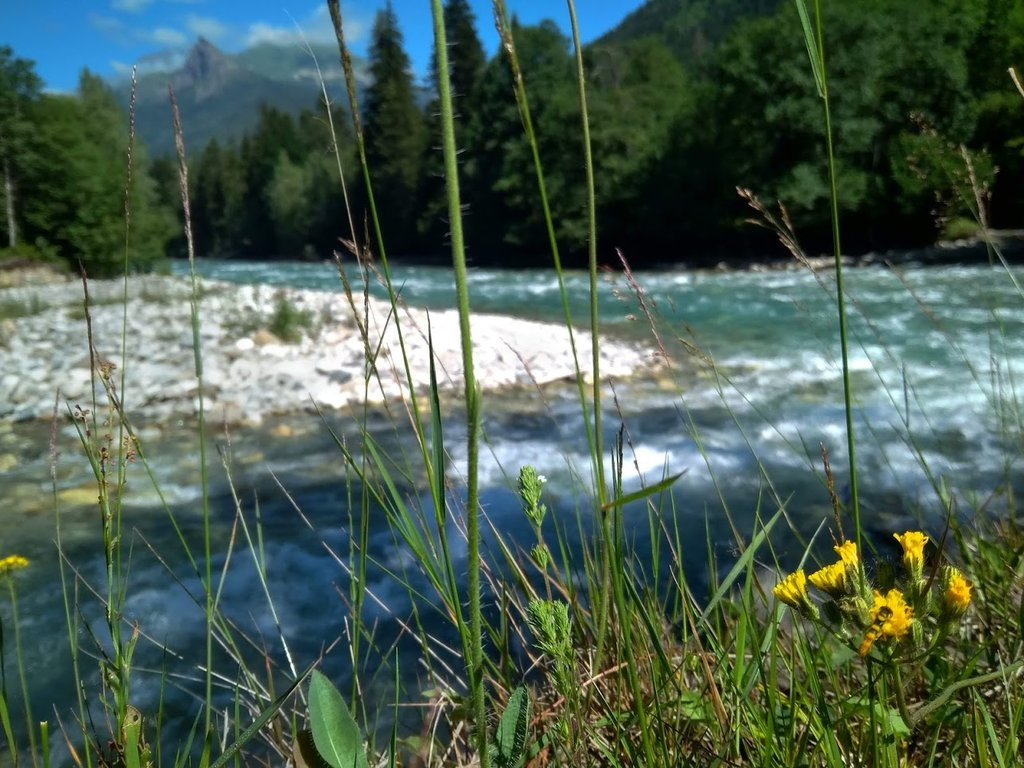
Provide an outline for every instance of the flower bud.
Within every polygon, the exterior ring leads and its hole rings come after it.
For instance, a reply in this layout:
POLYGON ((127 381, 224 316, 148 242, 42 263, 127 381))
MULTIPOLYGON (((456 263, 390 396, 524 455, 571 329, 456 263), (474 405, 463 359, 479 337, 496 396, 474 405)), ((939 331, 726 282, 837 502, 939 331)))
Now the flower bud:
POLYGON ((952 566, 947 566, 943 569, 942 586, 942 608, 941 615, 943 619, 950 620, 958 619, 964 615, 971 601, 973 587, 960 570, 952 566))
POLYGON ((921 531, 907 531, 902 534, 893 534, 903 549, 903 563, 907 573, 909 583, 917 584, 922 581, 924 562, 924 547, 930 538, 921 531))

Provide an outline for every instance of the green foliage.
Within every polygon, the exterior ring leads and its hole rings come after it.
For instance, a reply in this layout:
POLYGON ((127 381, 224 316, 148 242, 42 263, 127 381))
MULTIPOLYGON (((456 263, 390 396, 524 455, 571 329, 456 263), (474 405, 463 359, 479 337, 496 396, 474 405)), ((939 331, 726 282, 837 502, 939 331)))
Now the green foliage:
POLYGON ((3 203, 3 214, 0 218, 0 227, 5 234, 3 242, 12 249, 18 242, 18 232, 19 186, 25 167, 30 161, 29 143, 33 128, 29 115, 33 103, 39 98, 42 82, 35 73, 33 62, 15 57, 10 47, 0 45, 0 199, 3 203))
POLYGON ((744 18, 769 15, 786 2, 778 0, 693 0, 683 3, 672 0, 649 0, 598 41, 617 45, 628 42, 655 39, 663 41, 679 59, 689 67, 699 66, 737 22, 744 18))
MULTIPOLYGON (((543 212, 537 202, 537 185, 530 146, 524 134, 519 111, 511 92, 508 62, 501 55, 490 60, 480 82, 480 109, 472 118, 467 133, 469 157, 466 164, 467 199, 471 201, 468 221, 469 241, 486 253, 516 252, 527 256, 547 240, 543 212)), ((539 128, 538 147, 559 234, 578 249, 584 244, 585 231, 582 147, 578 134, 579 110, 567 40, 553 22, 543 22, 538 26, 523 26, 512 21, 512 33, 530 97, 534 123, 539 128)))
MULTIPOLYGON (((35 126, 27 153, 28 160, 23 175, 22 228, 26 239, 44 241, 75 270, 80 262, 91 277, 111 276, 123 270, 125 259, 125 199, 128 126, 110 91, 97 76, 84 72, 77 96, 44 94, 32 107, 31 120, 35 126)), ((147 160, 144 150, 136 145, 132 157, 128 267, 132 271, 146 271, 158 265, 164 259, 164 249, 173 228, 167 211, 156 203, 154 184, 147 172, 147 160)))
MULTIPOLYGON (((831 241, 830 200, 818 84, 809 67, 794 4, 775 0, 697 0, 683 4, 654 0, 632 14, 614 31, 584 49, 593 151, 600 259, 615 261, 614 247, 622 248, 635 266, 683 258, 719 261, 755 247, 759 257, 781 252, 747 223, 748 209, 736 193, 737 185, 783 203, 803 244, 813 252, 831 241)), ((845 247, 851 251, 926 244, 945 234, 948 220, 977 218, 977 203, 965 191, 965 148, 979 187, 992 191, 991 226, 1018 227, 1024 200, 1024 135, 1020 132, 1022 104, 1004 72, 1008 63, 1024 64, 1024 10, 1009 0, 989 0, 964 8, 949 0, 911 6, 890 0, 836 0, 823 8, 840 213, 846 225, 845 247)), ((294 117, 265 106, 255 127, 236 145, 215 144, 193 162, 193 212, 200 255, 288 258, 328 256, 350 229, 336 185, 322 106, 294 117)), ((486 61, 467 0, 447 0, 444 10, 455 114, 453 122, 466 208, 467 241, 474 262, 520 265, 547 260, 547 230, 504 49, 486 61)), ((393 9, 384 8, 374 23, 369 76, 361 107, 371 179, 389 248, 397 254, 442 254, 448 246, 449 219, 444 200, 437 98, 420 107, 393 9)), ((513 34, 528 93, 558 244, 568 264, 581 264, 589 242, 578 100, 568 41, 553 21, 527 26, 513 21, 513 34)), ((350 185, 355 222, 363 220, 368 199, 360 181, 350 185)), ((176 192, 165 167, 157 166, 161 200, 174 207, 176 192)), ((350 136, 341 136, 341 165, 349 167, 353 154, 350 136)), ((437 93, 432 66, 430 91, 437 93)))
MULTIPOLYGON (((243 221, 246 202, 246 188, 241 161, 237 152, 232 149, 223 150, 217 141, 213 140, 205 147, 196 165, 194 187, 190 194, 193 213, 193 233, 199 255, 220 256, 230 255, 234 245, 244 236, 243 221)), ((166 192, 172 197, 181 197, 174 177, 174 187, 166 192)))
POLYGON ((377 210, 381 212, 381 225, 390 248, 406 253, 415 241, 421 168, 426 142, 424 118, 417 106, 409 60, 403 48, 403 41, 394 10, 390 4, 376 14, 369 53, 369 67, 372 81, 364 96, 363 117, 367 160, 371 171, 377 210))
MULTIPOLYGON (((453 105, 455 112, 453 125, 457 147, 465 148, 466 126, 479 107, 479 83, 486 64, 486 57, 476 30, 475 17, 467 0, 448 0, 443 7, 453 105)), ((421 174, 419 231, 424 244, 432 251, 444 246, 448 228, 444 189, 443 157, 439 149, 441 142, 441 120, 440 107, 436 93, 437 89, 436 56, 432 56, 430 74, 433 97, 426 107, 426 124, 427 138, 421 174)))
POLYGON ((524 465, 520 470, 518 483, 519 491, 525 513, 535 530, 539 531, 547 512, 547 507, 540 501, 544 482, 544 478, 536 473, 536 469, 531 465, 524 465))
POLYGON ((524 685, 514 689, 499 720, 494 740, 490 745, 492 763, 498 768, 517 768, 521 765, 525 755, 531 709, 529 695, 524 685))
POLYGON ((267 329, 283 342, 296 343, 302 340, 303 330, 308 330, 312 327, 313 319, 310 311, 297 309, 284 293, 279 293, 275 298, 274 309, 268 321, 267 329))
POLYGON ((368 768, 365 749, 359 728, 341 695, 330 681, 317 670, 313 670, 309 690, 309 719, 313 737, 318 753, 332 768, 368 768))

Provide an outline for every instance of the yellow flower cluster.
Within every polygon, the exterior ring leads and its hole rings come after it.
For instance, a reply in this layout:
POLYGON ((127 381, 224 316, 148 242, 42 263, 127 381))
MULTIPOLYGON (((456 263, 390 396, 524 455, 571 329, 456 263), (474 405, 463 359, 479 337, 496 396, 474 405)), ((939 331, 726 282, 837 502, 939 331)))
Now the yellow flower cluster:
POLYGON ((878 587, 873 586, 865 576, 857 544, 852 541, 843 541, 833 547, 839 559, 809 574, 799 570, 783 578, 773 590, 775 598, 817 621, 820 612, 807 589, 808 582, 827 598, 822 606, 825 617, 842 628, 862 656, 867 656, 876 646, 883 645, 893 653, 899 644, 919 645, 923 637, 922 620, 940 630, 935 636, 939 637, 966 612, 972 598, 972 586, 957 568, 945 566, 935 588, 924 578, 925 550, 930 538, 921 531, 907 531, 893 536, 902 548, 903 576, 898 585, 880 574, 878 587))
POLYGON ((29 560, 19 555, 11 555, 0 559, 0 577, 9 575, 15 571, 23 569, 29 565, 29 560))

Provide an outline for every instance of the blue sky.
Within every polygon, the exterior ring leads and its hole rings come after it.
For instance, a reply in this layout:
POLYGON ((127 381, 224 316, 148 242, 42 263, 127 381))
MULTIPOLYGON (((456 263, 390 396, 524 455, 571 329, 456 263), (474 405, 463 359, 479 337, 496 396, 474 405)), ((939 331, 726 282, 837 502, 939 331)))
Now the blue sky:
MULTIPOLYGON (((310 40, 334 40, 325 3, 312 0, 95 0, 0 0, 0 45, 11 45, 16 56, 33 60, 40 75, 50 90, 73 90, 81 69, 85 67, 105 77, 128 71, 135 62, 173 61, 201 34, 229 53, 260 42, 291 42, 299 39, 299 29, 310 40)), ((432 38, 429 0, 393 0, 414 70, 421 76, 427 69, 432 38)), ((577 0, 577 13, 583 42, 596 38, 642 4, 644 0, 577 0)), ((356 53, 364 55, 375 11, 384 6, 385 0, 342 0, 341 6, 346 28, 346 39, 356 53)), ((569 27, 567 6, 551 0, 506 0, 510 11, 527 24, 551 17, 566 31, 569 27)), ((477 27, 489 55, 497 50, 490 0, 470 0, 477 17, 477 27)))

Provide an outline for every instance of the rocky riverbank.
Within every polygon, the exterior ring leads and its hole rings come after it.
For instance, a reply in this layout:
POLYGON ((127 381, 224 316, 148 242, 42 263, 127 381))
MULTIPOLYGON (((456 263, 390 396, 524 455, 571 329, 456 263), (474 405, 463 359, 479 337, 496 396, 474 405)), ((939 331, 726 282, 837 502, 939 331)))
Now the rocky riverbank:
MULTIPOLYGON (((257 424, 269 416, 322 408, 335 409, 363 401, 380 402, 400 397, 405 389, 401 346, 389 305, 357 296, 356 312, 340 292, 333 293, 205 281, 201 285, 199 342, 202 354, 204 403, 209 418, 232 423, 257 424), (365 384, 366 343, 359 326, 366 327, 370 349, 375 353, 376 374, 365 384)), ((199 393, 195 372, 188 281, 180 278, 148 276, 129 279, 127 306, 123 300, 124 281, 95 281, 89 284, 91 329, 98 367, 110 372, 110 380, 121 387, 122 341, 127 355, 123 399, 127 413, 153 424, 187 419, 197 413, 199 393)), ((86 315, 80 282, 0 289, 0 420, 47 419, 56 407, 91 407, 94 386, 100 403, 107 402, 104 387, 92 376, 86 315)), ((491 315, 473 317, 476 376, 483 389, 537 386, 572 377, 574 369, 568 332, 562 326, 491 315)), ((406 355, 418 390, 424 391, 429 380, 429 329, 441 390, 458 394, 462 388, 462 362, 457 313, 406 308, 400 314, 406 355)), ((613 377, 627 376, 654 363, 654 351, 606 339, 602 341, 602 374, 613 377)), ((580 361, 587 373, 590 369, 589 334, 576 333, 580 361)))

